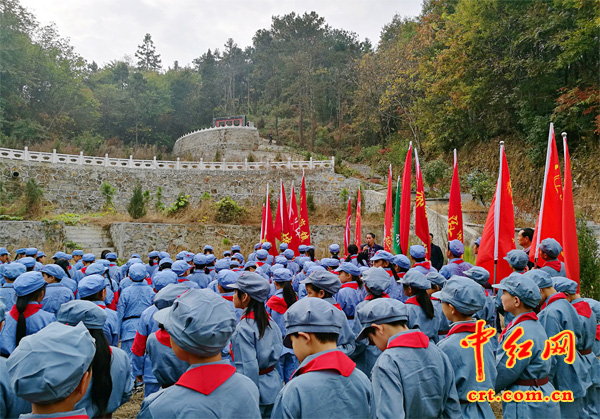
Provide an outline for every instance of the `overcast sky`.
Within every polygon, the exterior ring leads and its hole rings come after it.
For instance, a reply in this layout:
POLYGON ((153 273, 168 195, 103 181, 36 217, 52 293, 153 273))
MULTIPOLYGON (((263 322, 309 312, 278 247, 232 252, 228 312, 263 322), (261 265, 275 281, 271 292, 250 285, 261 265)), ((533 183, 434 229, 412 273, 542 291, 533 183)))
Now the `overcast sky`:
POLYGON ((128 55, 133 56, 146 33, 150 33, 165 69, 177 59, 180 65, 189 64, 209 48, 223 49, 223 45, 230 36, 242 48, 252 44, 252 37, 258 29, 269 28, 272 16, 293 12, 301 14, 315 10, 330 26, 356 32, 361 40, 368 38, 376 46, 382 27, 397 14, 412 18, 420 13, 422 0, 230 0, 226 1, 162 0, 21 0, 21 4, 34 14, 42 26, 54 21, 61 36, 68 37, 78 53, 90 62, 95 61, 101 65, 128 55))

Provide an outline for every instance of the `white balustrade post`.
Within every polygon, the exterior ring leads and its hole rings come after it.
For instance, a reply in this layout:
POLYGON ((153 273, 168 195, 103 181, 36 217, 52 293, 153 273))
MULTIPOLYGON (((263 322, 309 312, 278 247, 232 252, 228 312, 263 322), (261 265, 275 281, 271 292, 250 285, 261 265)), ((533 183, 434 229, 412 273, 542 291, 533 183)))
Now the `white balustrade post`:
POLYGON ((134 167, 133 162, 133 157, 131 154, 129 157, 128 167, 132 168, 134 167))
POLYGON ((180 158, 178 157, 176 161, 176 170, 180 170, 180 158))
POLYGON ((203 158, 200 158, 200 169, 203 170, 205 169, 204 162, 203 163, 203 158))
POLYGON ((226 162, 224 157, 223 156, 222 163, 222 170, 225 171, 226 169, 226 162))
POLYGON ((79 165, 83 165, 83 151, 80 151, 78 163, 79 165))
POLYGON ((24 148, 23 159, 24 161, 28 161, 29 159, 29 153, 28 148, 26 145, 24 148))
POLYGON ((156 156, 153 156, 153 168, 156 169, 158 168, 157 164, 157 160, 156 156))
POLYGON ((244 163, 244 170, 246 170, 247 172, 248 168, 248 160, 249 159, 245 158, 244 163))
POLYGON ((291 161, 291 157, 288 157, 287 166, 288 169, 291 169, 292 168, 291 161))
POLYGON ((313 159, 311 155, 309 162, 309 168, 312 169, 314 168, 313 159))
POLYGON ((335 168, 335 156, 332 156, 331 158, 332 168, 335 168))
POLYGON ((104 162, 104 166, 107 167, 109 166, 109 156, 107 152, 105 155, 104 162))
POLYGON ((56 149, 53 149, 51 161, 53 163, 57 163, 57 154, 56 149))
POLYGON ((270 170, 271 166, 270 164, 270 160, 267 158, 266 162, 266 166, 267 170, 270 170))

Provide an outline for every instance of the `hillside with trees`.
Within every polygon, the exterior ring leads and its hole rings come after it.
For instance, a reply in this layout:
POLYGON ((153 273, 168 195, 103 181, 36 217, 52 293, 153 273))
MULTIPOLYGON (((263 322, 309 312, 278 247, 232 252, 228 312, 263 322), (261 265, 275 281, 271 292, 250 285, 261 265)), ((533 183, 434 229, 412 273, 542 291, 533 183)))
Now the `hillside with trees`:
MULTIPOLYGON (((589 216, 595 215, 594 191, 600 190, 600 169, 592 157, 600 152, 599 42, 600 2, 581 0, 482 1, 472 0, 425 0, 421 15, 411 20, 392 15, 375 45, 342 28, 333 28, 317 13, 274 15, 270 27, 257 30, 250 46, 240 46, 231 38, 222 46, 199 52, 190 66, 162 62, 149 32, 129 58, 117 58, 102 67, 81 57, 53 26, 42 27, 17 0, 0 0, 0 146, 69 152, 80 149, 89 154, 134 155, 143 159, 149 153, 167 156, 178 136, 210 124, 213 116, 245 114, 256 123, 263 137, 271 133, 275 139, 302 152, 334 155, 349 162, 369 164, 372 174, 382 173, 390 162, 398 173, 410 140, 422 154, 430 191, 442 194, 453 147, 458 149, 463 174, 473 180, 468 187, 484 187, 494 177, 498 141, 503 140, 515 169, 514 187, 523 207, 536 202, 550 120, 561 131, 568 132, 581 209, 589 216)), ((344 173, 352 174, 352 169, 340 168, 344 173)))

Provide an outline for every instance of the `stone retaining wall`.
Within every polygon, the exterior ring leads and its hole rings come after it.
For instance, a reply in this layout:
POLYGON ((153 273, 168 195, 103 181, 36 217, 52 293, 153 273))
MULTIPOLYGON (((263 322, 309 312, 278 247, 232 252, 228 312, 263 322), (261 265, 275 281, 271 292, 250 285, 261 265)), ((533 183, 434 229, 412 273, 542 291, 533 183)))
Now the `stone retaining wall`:
MULTIPOLYGON (((243 205, 261 205, 265 195, 267 182, 271 185, 271 190, 279 190, 279 180, 283 179, 286 189, 294 182, 299 193, 303 172, 284 169, 263 171, 179 171, 158 169, 152 170, 141 170, 133 168, 126 168, 62 165, 38 162, 4 159, 0 159, 0 181, 12 187, 24 187, 28 179, 35 179, 44 192, 44 199, 52 205, 55 213, 74 212, 100 212, 106 202, 101 192, 101 183, 106 182, 116 187, 117 191, 114 199, 114 206, 119 211, 126 211, 135 186, 139 184, 154 197, 159 186, 163 189, 163 202, 167 205, 174 202, 180 191, 190 195, 192 205, 196 205, 204 193, 208 193, 216 200, 229 196, 243 205)), ((315 205, 328 205, 339 202, 341 189, 345 188, 350 191, 355 190, 360 184, 359 179, 349 178, 334 173, 329 169, 306 170, 306 182, 307 192, 313 194, 315 205)))

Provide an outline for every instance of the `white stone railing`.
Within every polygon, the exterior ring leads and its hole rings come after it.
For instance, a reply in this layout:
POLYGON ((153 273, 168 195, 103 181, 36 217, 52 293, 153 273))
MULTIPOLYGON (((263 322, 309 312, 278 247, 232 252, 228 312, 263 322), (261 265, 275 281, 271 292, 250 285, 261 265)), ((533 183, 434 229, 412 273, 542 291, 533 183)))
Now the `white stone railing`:
POLYGON ((236 129, 243 129, 251 131, 253 131, 257 129, 253 126, 241 126, 229 125, 227 126, 211 127, 199 129, 185 134, 178 138, 178 140, 197 133, 209 131, 213 131, 227 129, 235 128, 236 129))
POLYGON ((289 160, 281 162, 274 161, 248 162, 246 158, 243 162, 205 162, 201 159, 195 162, 177 160, 173 161, 158 161, 155 156, 152 160, 135 160, 131 155, 128 159, 110 158, 106 153, 104 157, 84 156, 82 151, 79 155, 72 155, 56 153, 56 149, 51 153, 31 151, 26 147, 22 150, 0 148, 0 159, 19 160, 29 162, 38 162, 63 165, 80 165, 102 167, 150 169, 179 170, 189 170, 208 171, 212 170, 231 171, 250 171, 286 169, 291 170, 314 169, 325 169, 334 170, 335 162, 334 156, 329 160, 313 160, 311 156, 309 161, 295 161, 289 160))

